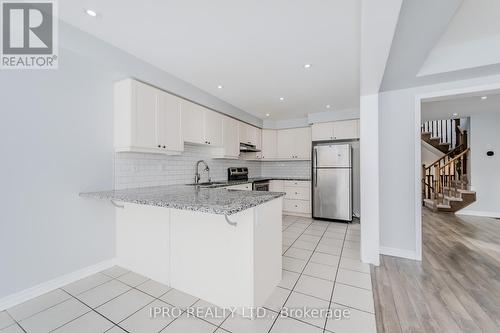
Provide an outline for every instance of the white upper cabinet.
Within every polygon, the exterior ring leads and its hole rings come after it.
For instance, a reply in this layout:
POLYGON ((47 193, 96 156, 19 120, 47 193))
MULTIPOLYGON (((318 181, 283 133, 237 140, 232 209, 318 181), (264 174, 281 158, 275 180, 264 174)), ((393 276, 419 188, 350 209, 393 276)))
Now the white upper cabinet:
POLYGON ((244 143, 245 143, 257 146, 259 143, 261 133, 260 129, 251 125, 241 122, 240 121, 238 125, 239 129, 239 142, 244 143))
POLYGON ((116 151, 128 151, 175 154, 182 152, 180 125, 180 99, 170 95, 158 89, 132 79, 125 79, 114 84, 114 145, 116 151))
POLYGON ((334 139, 333 130, 333 122, 326 122, 324 123, 314 123, 312 126, 312 141, 332 140, 334 139))
POLYGON ((132 113, 134 129, 133 132, 133 146, 148 148, 154 148, 157 144, 156 122, 157 106, 159 91, 154 88, 139 82, 133 82, 133 95, 135 95, 134 112, 132 113))
POLYGON ((277 157, 277 131, 275 130, 263 129, 262 132, 262 137, 261 158, 264 159, 276 159, 277 157))
POLYGON ((223 144, 221 149, 215 149, 213 154, 215 158, 220 158, 237 159, 240 153, 239 150, 240 145, 239 144, 238 125, 238 121, 234 119, 229 117, 223 116, 222 123, 223 121, 223 127, 222 136, 223 144))
POLYGON ((312 141, 334 140, 338 140, 355 139, 359 138, 359 120, 347 120, 343 121, 320 123, 316 123, 312 125, 312 141))
POLYGON ((310 159, 311 157, 312 142, 311 137, 311 129, 312 128, 308 127, 293 129, 294 133, 294 148, 293 150, 295 158, 300 159, 310 159))
POLYGON ((183 151, 183 141, 181 135, 181 99, 165 92, 160 92, 158 100, 157 119, 157 123, 158 143, 163 149, 167 149, 171 151, 183 151))
POLYGON ((204 120, 205 142, 206 144, 218 147, 223 147, 223 116, 216 112, 206 109, 204 111, 204 120))
POLYGON ((200 106, 191 102, 183 100, 181 106, 181 115, 182 131, 182 135, 184 142, 199 144, 205 144, 204 127, 204 109, 200 106))
POLYGON ((277 132, 277 157, 280 159, 299 159, 306 160, 310 159, 311 151, 311 127, 305 127, 303 128, 299 128, 279 130, 277 132))
POLYGON ((185 142, 204 145, 208 145, 218 147, 222 147, 222 123, 223 115, 196 104, 188 101, 182 101, 182 136, 185 142))
POLYGON ((334 122, 333 132, 335 141, 336 140, 351 139, 353 139, 359 138, 359 120, 345 120, 347 121, 342 121, 334 122))

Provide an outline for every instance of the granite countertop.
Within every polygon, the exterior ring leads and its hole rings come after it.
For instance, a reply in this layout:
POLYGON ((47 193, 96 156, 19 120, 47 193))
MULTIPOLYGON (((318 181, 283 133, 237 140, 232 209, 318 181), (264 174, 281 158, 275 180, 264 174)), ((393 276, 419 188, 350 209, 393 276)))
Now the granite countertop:
MULTIPOLYGON (((97 192, 80 193, 80 196, 92 198, 112 200, 123 202, 147 205, 217 214, 230 215, 256 206, 274 199, 284 196, 286 193, 278 192, 250 191, 231 190, 219 188, 197 186, 181 185, 173 185, 171 186, 159 186, 97 192)), ((220 186, 232 185, 232 183, 220 186)))

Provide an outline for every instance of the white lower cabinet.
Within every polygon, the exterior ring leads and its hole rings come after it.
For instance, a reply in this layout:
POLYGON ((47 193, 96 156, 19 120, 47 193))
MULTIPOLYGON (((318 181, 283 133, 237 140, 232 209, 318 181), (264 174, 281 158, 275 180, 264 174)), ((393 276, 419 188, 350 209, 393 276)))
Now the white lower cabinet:
POLYGON ((237 190, 242 190, 251 191, 252 189, 252 183, 246 183, 244 184, 234 185, 225 187, 226 189, 237 190))
POLYGON ((309 217, 311 216, 311 181, 300 181, 278 180, 270 180, 269 191, 274 192, 285 192, 286 194, 283 201, 283 214, 309 217))
POLYGON ((284 199, 283 208, 285 214, 303 216, 310 217, 311 213, 311 181, 283 181, 283 188, 286 195, 284 199))
POLYGON ((284 198, 284 203, 283 205, 285 213, 293 213, 289 215, 301 214, 300 215, 300 216, 305 215, 307 215, 311 213, 311 203, 310 201, 302 200, 293 200, 284 198))

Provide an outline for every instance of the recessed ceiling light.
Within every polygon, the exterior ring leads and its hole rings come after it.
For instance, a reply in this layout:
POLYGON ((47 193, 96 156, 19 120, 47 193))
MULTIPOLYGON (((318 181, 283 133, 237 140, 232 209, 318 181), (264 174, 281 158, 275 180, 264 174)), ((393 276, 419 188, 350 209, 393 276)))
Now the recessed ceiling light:
POLYGON ((217 87, 218 89, 222 89, 224 87, 222 85, 218 85, 217 87))
POLYGON ((455 116, 458 116, 458 113, 454 113, 451 115, 455 116))
POLYGON ((279 99, 280 101, 284 101, 285 98, 284 97, 280 97, 279 99))
POLYGON ((266 113, 266 117, 269 117, 271 115, 268 113, 266 113))
POLYGON ((97 16, 97 12, 94 12, 96 11, 90 9, 86 9, 85 12, 88 15, 92 17, 96 17, 97 16))
POLYGON ((329 104, 325 106, 327 109, 331 107, 329 104))
POLYGON ((304 64, 304 68, 307 69, 311 68, 311 64, 304 64))
POLYGON ((482 96, 481 99, 483 100, 485 100, 489 97, 485 96, 482 96))

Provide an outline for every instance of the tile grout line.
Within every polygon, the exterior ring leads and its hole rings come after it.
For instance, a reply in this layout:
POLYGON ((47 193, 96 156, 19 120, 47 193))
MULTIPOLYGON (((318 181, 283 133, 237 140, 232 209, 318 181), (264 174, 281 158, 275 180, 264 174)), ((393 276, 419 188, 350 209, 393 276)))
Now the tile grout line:
MULTIPOLYGON (((302 270, 297 280, 290 291, 289 295, 288 296, 283 304, 286 304, 291 295, 294 291, 295 287, 302 276, 303 275, 309 276, 303 273, 310 261, 319 244, 320 243, 329 227, 329 225, 327 225, 313 250, 302 270)), ((311 219, 312 220, 296 240, 290 245, 290 249, 291 248, 297 239, 313 224, 315 220, 311 219)), ((276 322, 279 318, 279 313, 277 317, 276 317, 268 331, 268 333, 270 333, 276 322)), ((292 317, 288 317, 314 327, 319 327, 303 321, 292 317)), ((340 256, 339 258, 339 266, 340 264, 340 256)), ((333 290, 334 285, 331 289, 333 290)), ((325 326, 326 324, 326 319, 325 321, 325 326)), ((283 253, 282 258, 284 255, 283 253)))
MULTIPOLYGON (((303 273, 299 273, 299 276, 292 287, 286 299, 283 303, 283 306, 287 302, 294 289, 300 278, 302 274, 303 273)), ((292 243, 289 247, 282 255, 283 258, 284 254, 288 251, 288 249, 292 247, 293 245, 297 240, 305 231, 312 223, 312 222, 307 225, 307 226, 297 238, 292 243)), ((279 318, 280 314, 278 312, 278 314, 274 320, 273 321, 268 331, 266 332, 270 333, 276 322, 279 318)), ((303 271, 304 270, 308 263, 307 261, 302 270, 303 271)), ((294 224, 296 223, 298 219, 294 222, 294 224)), ((312 256, 312 253, 311 256, 309 258, 312 256)))
MULTIPOLYGON (((333 298, 334 291, 337 283, 337 279, 342 259, 342 254, 344 249, 344 245, 346 240, 346 236, 349 229, 349 224, 348 224, 346 229, 345 232, 340 255, 339 265, 336 272, 335 277, 334 285, 332 290, 330 298, 329 309, 331 309, 332 308, 333 298)), ((326 329, 328 320, 326 320, 324 325, 323 332, 325 332, 328 330, 326 329)))

